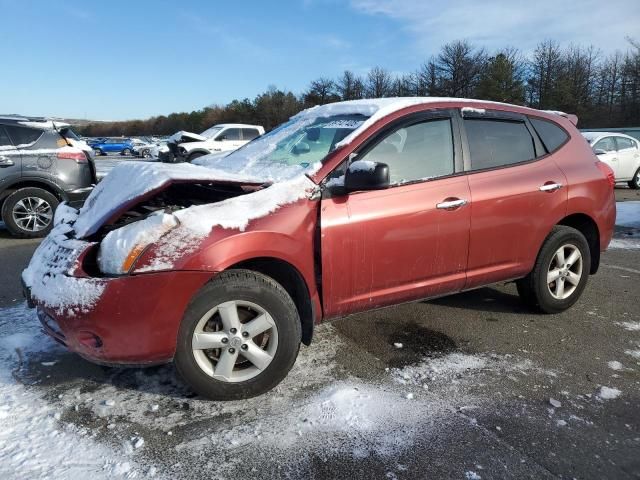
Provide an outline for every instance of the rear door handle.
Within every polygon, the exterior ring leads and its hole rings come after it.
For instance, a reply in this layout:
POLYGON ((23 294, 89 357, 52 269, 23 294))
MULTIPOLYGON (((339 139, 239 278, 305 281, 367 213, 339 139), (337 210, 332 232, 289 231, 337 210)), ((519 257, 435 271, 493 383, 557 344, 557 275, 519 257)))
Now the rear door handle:
POLYGON ((440 203, 436 204, 436 208, 439 209, 444 209, 449 210, 458 208, 463 206, 467 204, 467 200, 461 199, 452 199, 450 200, 446 200, 440 203))
POLYGON ((4 156, 0 156, 0 167, 6 167, 13 166, 14 164, 14 162, 10 159, 9 158, 4 156))
POLYGON ((539 190, 543 192, 554 192, 562 188, 563 185, 558 183, 547 183, 539 187, 539 190))

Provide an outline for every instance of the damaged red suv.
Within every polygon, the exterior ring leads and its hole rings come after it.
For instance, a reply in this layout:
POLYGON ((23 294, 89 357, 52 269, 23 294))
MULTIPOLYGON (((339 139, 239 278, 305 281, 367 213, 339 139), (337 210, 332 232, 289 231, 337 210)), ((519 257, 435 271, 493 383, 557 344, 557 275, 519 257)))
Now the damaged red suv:
POLYGON ((237 399, 262 394, 279 383, 294 364, 301 342, 308 345, 319 321, 400 303, 451 294, 499 282, 515 281, 523 302, 544 313, 562 312, 578 300, 612 236, 615 214, 612 171, 598 160, 576 128, 576 117, 497 103, 457 99, 397 98, 337 103, 306 110, 278 128, 228 155, 200 157, 198 165, 129 163, 117 166, 94 190, 80 212, 64 205, 56 212, 55 227, 40 246, 22 277, 26 294, 49 335, 90 361, 108 364, 148 365, 174 361, 181 376, 199 394, 214 399, 237 399))

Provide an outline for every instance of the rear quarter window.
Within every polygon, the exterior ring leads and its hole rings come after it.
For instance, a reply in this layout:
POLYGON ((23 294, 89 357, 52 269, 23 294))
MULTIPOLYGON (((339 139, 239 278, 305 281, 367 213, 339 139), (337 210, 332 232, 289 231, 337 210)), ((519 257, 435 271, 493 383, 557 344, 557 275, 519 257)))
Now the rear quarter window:
POLYGON ((471 170, 478 170, 506 166, 536 159, 535 149, 533 139, 524 122, 503 120, 490 120, 465 118, 464 123, 470 152, 471 170))
POLYGON ((536 118, 530 118, 531 123, 546 149, 547 153, 552 153, 565 144, 569 137, 567 133, 560 127, 553 122, 536 118))
POLYGON ((43 132, 42 130, 25 127, 10 125, 6 125, 6 129, 14 144, 19 147, 29 145, 35 142, 42 136, 43 132))

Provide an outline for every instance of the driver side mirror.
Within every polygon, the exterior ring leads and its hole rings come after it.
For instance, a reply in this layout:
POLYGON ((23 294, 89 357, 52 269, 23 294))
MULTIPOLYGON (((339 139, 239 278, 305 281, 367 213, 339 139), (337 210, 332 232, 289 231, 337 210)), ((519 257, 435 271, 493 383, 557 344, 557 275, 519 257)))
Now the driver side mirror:
POLYGON ((390 179, 389 168, 387 164, 364 160, 359 160, 351 163, 348 168, 345 177, 344 187, 347 192, 356 191, 378 190, 388 188, 390 184, 390 179))

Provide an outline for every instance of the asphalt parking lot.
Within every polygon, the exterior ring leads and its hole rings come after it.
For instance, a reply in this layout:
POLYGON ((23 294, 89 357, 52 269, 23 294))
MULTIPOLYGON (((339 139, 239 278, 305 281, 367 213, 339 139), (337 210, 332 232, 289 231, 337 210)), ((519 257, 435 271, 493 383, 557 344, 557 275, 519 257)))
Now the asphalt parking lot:
MULTIPOLYGON (((185 478, 602 478, 631 479, 640 477, 640 249, 609 249, 578 304, 564 314, 549 316, 533 314, 521 306, 513 285, 499 285, 428 302, 416 303, 353 316, 318 327, 313 345, 302 348, 298 362, 287 379, 268 395, 241 402, 208 402, 193 396, 176 378, 171 365, 142 370, 99 367, 86 362, 42 338, 15 359, 13 377, 41 399, 62 428, 79 433, 108 449, 113 474, 185 478)), ((12 325, 19 334, 40 337, 32 312, 24 308, 18 277, 38 242, 12 239, 0 228, 0 329, 12 325)), ((640 192, 617 189, 618 200, 640 200, 640 192)))

